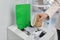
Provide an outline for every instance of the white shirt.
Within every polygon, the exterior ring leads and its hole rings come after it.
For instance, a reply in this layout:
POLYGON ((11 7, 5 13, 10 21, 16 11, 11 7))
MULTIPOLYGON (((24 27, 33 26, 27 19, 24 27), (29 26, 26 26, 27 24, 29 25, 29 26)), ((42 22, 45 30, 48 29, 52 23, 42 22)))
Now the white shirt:
MULTIPOLYGON (((55 13, 59 10, 60 6, 56 1, 45 13, 47 13, 49 15, 50 19, 52 18, 55 13)), ((59 19, 60 15, 59 15, 55 18, 57 19, 56 24, 56 28, 60 30, 60 17, 59 19)), ((58 1, 60 2, 59 0, 58 1)))

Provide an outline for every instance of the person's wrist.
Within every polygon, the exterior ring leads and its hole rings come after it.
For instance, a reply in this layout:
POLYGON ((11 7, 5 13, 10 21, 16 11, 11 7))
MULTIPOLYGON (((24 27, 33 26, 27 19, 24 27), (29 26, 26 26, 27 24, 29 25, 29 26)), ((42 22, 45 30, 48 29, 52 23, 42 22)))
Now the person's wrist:
POLYGON ((49 20, 49 15, 48 14, 44 14, 46 15, 46 19, 49 20))

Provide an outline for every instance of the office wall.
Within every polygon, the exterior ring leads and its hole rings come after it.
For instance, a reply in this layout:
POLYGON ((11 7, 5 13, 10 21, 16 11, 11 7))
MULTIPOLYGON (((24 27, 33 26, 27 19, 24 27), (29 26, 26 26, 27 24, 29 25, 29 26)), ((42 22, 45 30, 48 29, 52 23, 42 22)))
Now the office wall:
POLYGON ((11 9, 11 8, 14 3, 13 4, 14 0, 0 0, 0 40, 7 40, 7 28, 8 26, 13 24, 14 22, 13 18, 14 20, 13 15, 14 17, 13 13, 15 12, 11 11, 14 9, 11 9))

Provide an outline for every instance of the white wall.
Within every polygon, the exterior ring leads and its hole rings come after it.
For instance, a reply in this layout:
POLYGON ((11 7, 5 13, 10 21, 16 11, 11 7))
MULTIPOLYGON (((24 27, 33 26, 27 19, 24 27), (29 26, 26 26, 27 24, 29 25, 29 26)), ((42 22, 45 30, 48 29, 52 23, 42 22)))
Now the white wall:
POLYGON ((0 40, 7 40, 7 27, 15 22, 12 21, 14 21, 12 17, 15 15, 12 14, 10 14, 15 12, 10 12, 13 10, 10 10, 12 5, 14 4, 12 4, 14 0, 13 1, 11 0, 0 0, 0 40), (11 17, 11 15, 12 15, 12 16, 11 17))

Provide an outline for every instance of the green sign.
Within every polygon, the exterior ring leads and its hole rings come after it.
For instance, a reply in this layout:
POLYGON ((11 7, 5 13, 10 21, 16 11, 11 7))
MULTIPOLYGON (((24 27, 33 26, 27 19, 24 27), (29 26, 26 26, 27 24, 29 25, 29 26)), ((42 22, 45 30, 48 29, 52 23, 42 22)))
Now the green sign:
POLYGON ((30 20, 31 22, 30 17, 30 4, 18 4, 20 5, 16 5, 16 23, 18 27, 18 29, 23 29, 27 27, 28 26, 30 26, 30 20))

